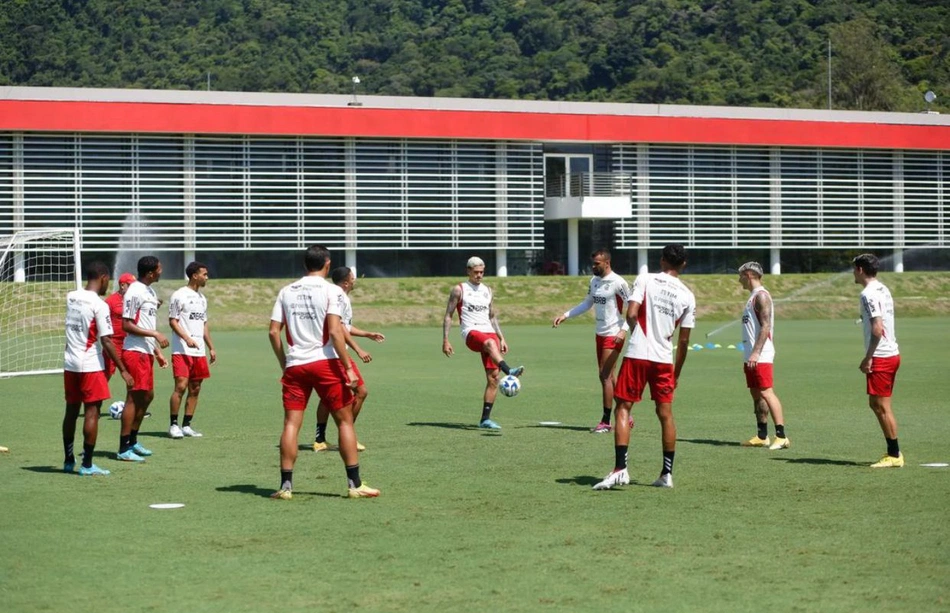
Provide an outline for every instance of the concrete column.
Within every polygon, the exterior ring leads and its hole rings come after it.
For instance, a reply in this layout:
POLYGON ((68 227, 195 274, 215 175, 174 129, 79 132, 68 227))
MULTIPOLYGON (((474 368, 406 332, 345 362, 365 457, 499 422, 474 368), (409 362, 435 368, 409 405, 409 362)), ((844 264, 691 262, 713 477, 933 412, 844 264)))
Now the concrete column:
POLYGON ((507 249, 496 249, 497 277, 508 277, 507 260, 507 249))
POLYGON ((637 253, 638 253, 638 274, 645 274, 649 272, 648 257, 648 250, 644 248, 640 248, 637 253))
POLYGON ((578 219, 569 219, 567 222, 568 235, 567 274, 573 276, 579 275, 579 224, 578 219))
MULTIPOLYGON (((23 133, 16 133, 13 137, 13 230, 14 234, 25 229, 25 191, 24 168, 24 144, 23 133)), ((14 251, 14 282, 21 283, 26 281, 25 270, 25 255, 22 250, 14 251)))
MULTIPOLYGON (((193 261, 196 261, 196 253, 194 250, 190 250, 186 249, 183 253, 183 266, 186 267, 193 261)), ((183 270, 183 276, 184 274, 184 268, 183 270)))
POLYGON ((781 250, 777 248, 772 248, 770 251, 770 274, 775 275, 781 275, 780 252, 781 250))
POLYGON ((25 268, 25 256, 22 250, 14 251, 14 282, 19 283, 23 283, 26 281, 25 268))
POLYGON ((357 268, 357 251, 354 249, 345 249, 345 265, 352 270, 354 277, 358 277, 357 268))
POLYGON ((893 257, 894 265, 894 273, 903 273, 904 271, 903 250, 895 250, 893 257))
MULTIPOLYGON (((183 266, 187 267, 189 263, 196 260, 197 231, 196 216, 197 205, 196 192, 196 161, 195 138, 192 134, 184 138, 184 170, 183 203, 184 237, 183 266)), ((181 274, 184 278, 184 269, 181 274)))

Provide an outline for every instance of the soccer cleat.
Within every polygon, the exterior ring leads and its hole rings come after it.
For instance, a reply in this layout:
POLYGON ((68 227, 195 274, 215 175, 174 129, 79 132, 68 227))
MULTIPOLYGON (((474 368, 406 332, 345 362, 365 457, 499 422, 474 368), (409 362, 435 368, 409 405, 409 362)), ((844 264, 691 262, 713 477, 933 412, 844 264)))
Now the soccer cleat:
POLYGON ((292 490, 288 489, 282 489, 277 491, 270 495, 270 499, 281 500, 291 500, 293 497, 292 490))
POLYGON ((88 468, 81 466, 79 470, 79 475, 84 476, 106 476, 110 474, 109 470, 102 469, 94 464, 88 468))
POLYGON ((4 446, 0 446, 0 453, 9 453, 9 448, 8 448, 4 446))
POLYGON ((152 414, 148 411, 146 411, 143 418, 150 418, 152 414))
POLYGON ((610 424, 606 422, 600 422, 596 427, 591 430, 592 433, 607 433, 611 432, 612 428, 610 424))
POLYGON ((203 434, 195 430, 189 425, 182 428, 182 433, 187 437, 193 437, 197 438, 203 436, 203 434))
POLYGON ((75 464, 75 460, 71 461, 65 461, 63 467, 63 472, 66 473, 70 473, 74 472, 75 464))
POLYGON ((651 484, 655 487, 668 488, 673 488, 673 482, 671 473, 666 473, 659 476, 660 477, 651 484))
POLYGON ((366 447, 358 441, 356 445, 358 453, 366 450, 366 447))
POLYGON ((740 446, 747 447, 769 447, 770 443, 769 438, 767 437, 763 439, 756 436, 747 441, 743 441, 740 446))
POLYGON ((118 453, 116 457, 118 460, 132 462, 143 462, 146 460, 137 454, 134 450, 130 448, 126 452, 118 453))
POLYGON ((152 451, 146 448, 139 443, 135 443, 132 448, 133 451, 140 456, 146 457, 152 455, 152 451))
POLYGON ((378 497, 380 493, 379 489, 371 488, 364 482, 360 487, 356 488, 352 487, 348 488, 347 497, 350 498, 369 498, 378 497))
POLYGON ((325 442, 314 442, 312 447, 314 452, 320 452, 329 450, 329 445, 325 442))
POLYGON ((182 439, 184 436, 182 429, 178 424, 174 424, 170 426, 168 433, 172 439, 182 439))
POLYGON ((517 366, 519 367, 510 368, 508 373, 510 376, 519 377, 522 375, 525 369, 524 366, 517 366))
POLYGON ((773 450, 786 449, 790 447, 790 440, 787 438, 782 438, 776 437, 768 449, 773 450))
POLYGON ((898 468, 904 466, 904 457, 901 452, 897 457, 886 455, 879 461, 870 465, 871 468, 890 468, 888 467, 898 468))
POLYGON ((622 468, 624 469, 614 470, 609 474, 600 482, 591 487, 594 490, 602 490, 611 489, 618 485, 628 485, 630 480, 627 468, 622 468))
POLYGON ((501 426, 492 420, 490 419, 485 419, 480 422, 478 426, 479 428, 495 430, 500 430, 501 426))

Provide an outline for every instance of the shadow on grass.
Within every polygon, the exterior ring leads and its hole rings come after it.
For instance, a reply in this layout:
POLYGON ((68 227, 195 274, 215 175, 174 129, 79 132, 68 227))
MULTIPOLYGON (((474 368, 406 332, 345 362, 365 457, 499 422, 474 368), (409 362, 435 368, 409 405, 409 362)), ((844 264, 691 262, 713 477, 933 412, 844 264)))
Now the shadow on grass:
MULTIPOLYGON (((234 485, 217 487, 215 491, 224 492, 230 492, 246 494, 269 499, 275 490, 271 488, 264 488, 251 484, 238 484, 234 485)), ((293 490, 294 497, 313 496, 317 497, 342 498, 341 494, 334 494, 323 492, 308 492, 293 490)))
POLYGON ((769 459, 795 464, 825 465, 840 466, 854 466, 865 467, 869 464, 843 460, 836 460, 824 458, 789 458, 773 457, 769 459))
POLYGON ((556 483, 570 485, 588 486, 589 487, 595 485, 604 479, 604 478, 585 475, 586 476, 578 476, 566 478, 560 478, 555 480, 556 483))
POLYGON ((70 475, 70 473, 65 473, 60 465, 59 467, 53 466, 25 466, 20 469, 37 473, 70 475))
POLYGON ((741 446, 741 443, 733 441, 727 441, 712 439, 677 439, 677 442, 680 442, 716 446, 732 446, 736 447, 741 446))
POLYGON ((416 427, 431 427, 471 431, 476 431, 488 436, 501 436, 501 430, 494 430, 480 427, 476 424, 461 423, 453 422, 410 422, 406 425, 416 427))

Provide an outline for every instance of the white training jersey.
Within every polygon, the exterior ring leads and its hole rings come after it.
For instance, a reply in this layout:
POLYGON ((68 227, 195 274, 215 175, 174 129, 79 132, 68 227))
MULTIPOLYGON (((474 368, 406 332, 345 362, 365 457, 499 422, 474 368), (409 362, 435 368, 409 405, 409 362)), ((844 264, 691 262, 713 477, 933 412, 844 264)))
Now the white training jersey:
POLYGON ((862 318, 865 352, 870 345, 872 318, 881 317, 883 325, 883 333, 872 357, 891 357, 899 355, 895 326, 894 303, 890 292, 884 284, 875 279, 869 282, 860 294, 860 309, 862 318))
POLYGON ((464 340, 471 331, 477 331, 487 333, 494 333, 495 331, 491 324, 489 314, 493 295, 491 289, 484 283, 474 285, 466 281, 459 284, 461 295, 457 307, 460 323, 461 333, 464 340))
POLYGON ((69 292, 66 299, 67 306, 65 323, 66 339, 64 362, 64 370, 72 372, 92 372, 104 370, 104 364, 101 347, 97 340, 104 336, 111 336, 113 332, 108 305, 94 292, 83 289, 69 292))
POLYGON ((207 300, 205 296, 186 285, 172 294, 169 305, 169 318, 177 320, 179 324, 197 344, 196 348, 190 348, 178 334, 173 333, 171 340, 172 353, 198 357, 205 357, 205 344, 204 337, 205 323, 207 319, 207 300))
POLYGON ((695 327, 695 314, 696 306, 694 294, 676 277, 665 273, 646 273, 638 276, 631 291, 630 301, 641 304, 625 357, 661 363, 673 363, 671 338, 677 327, 690 328, 695 327))
MULTIPOLYGON (((761 331, 761 325, 754 309, 755 299, 759 293, 764 293, 771 298, 769 292, 763 287, 759 286, 753 290, 745 306, 742 318, 742 332, 744 356, 745 361, 749 360, 756 341, 761 331)), ((774 305, 770 300, 768 317, 772 324, 772 328, 760 353, 758 362, 765 363, 774 363, 775 350, 772 336, 774 332, 774 305)))
MULTIPOLYGON (((156 293, 152 287, 136 280, 128 287, 124 296, 123 307, 123 319, 130 319, 140 328, 153 331, 157 329, 157 316, 159 301, 156 293)), ((149 354, 153 354, 156 344, 152 337, 145 337, 133 334, 127 334, 124 341, 123 350, 128 351, 136 351, 149 354)))
POLYGON ((352 329, 352 317, 353 319, 352 305, 349 296, 343 291, 343 298, 344 298, 341 317, 342 323, 346 330, 349 331, 352 329))
POLYGON ((629 288, 625 280, 615 272, 611 272, 602 278, 595 275, 590 279, 588 294, 581 303, 564 313, 564 318, 572 318, 587 312, 593 305, 595 314, 595 333, 599 336, 616 336, 622 330, 630 330, 625 318, 625 306, 630 294, 629 288))
POLYGON ((346 296, 341 288, 321 277, 308 275, 293 283, 282 288, 275 303, 270 320, 285 324, 286 340, 286 368, 318 361, 339 358, 330 340, 327 316, 332 315, 342 316, 346 296))

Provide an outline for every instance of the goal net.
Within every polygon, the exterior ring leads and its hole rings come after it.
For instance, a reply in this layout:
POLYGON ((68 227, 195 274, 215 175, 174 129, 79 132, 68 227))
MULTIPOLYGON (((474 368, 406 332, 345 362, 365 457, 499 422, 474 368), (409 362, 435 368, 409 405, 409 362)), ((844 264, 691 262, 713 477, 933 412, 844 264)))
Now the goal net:
POLYGON ((0 378, 21 375, 61 372, 65 345, 65 297, 68 292, 80 287, 79 246, 77 232, 73 230, 45 229, 23 231, 0 238, 0 378))

